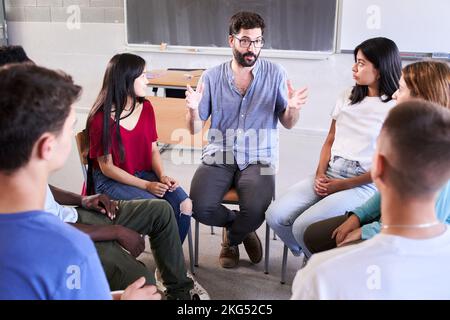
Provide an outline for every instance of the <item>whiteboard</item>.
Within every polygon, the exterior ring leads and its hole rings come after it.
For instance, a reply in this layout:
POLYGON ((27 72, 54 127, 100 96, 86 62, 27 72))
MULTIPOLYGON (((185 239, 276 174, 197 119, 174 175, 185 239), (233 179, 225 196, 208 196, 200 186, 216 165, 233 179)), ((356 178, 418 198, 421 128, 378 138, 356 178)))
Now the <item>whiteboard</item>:
POLYGON ((340 50, 352 50, 364 40, 374 37, 383 36, 391 39, 396 42, 401 52, 434 53, 450 53, 450 0, 341 0, 340 50))

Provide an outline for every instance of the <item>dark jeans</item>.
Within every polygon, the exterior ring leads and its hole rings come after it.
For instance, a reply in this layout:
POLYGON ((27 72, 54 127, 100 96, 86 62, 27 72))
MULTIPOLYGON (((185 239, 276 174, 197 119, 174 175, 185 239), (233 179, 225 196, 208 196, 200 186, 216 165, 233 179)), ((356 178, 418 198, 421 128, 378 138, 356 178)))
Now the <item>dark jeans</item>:
POLYGON ((203 162, 196 171, 191 184, 190 196, 193 202, 193 213, 194 218, 203 224, 228 228, 229 245, 238 245, 244 240, 248 233, 252 232, 258 229, 264 221, 265 217, 265 212, 272 200, 274 192, 275 180, 275 175, 261 175, 261 169, 267 170, 268 165, 258 164, 249 165, 245 170, 240 171, 236 163, 232 164, 218 164, 208 158, 207 163, 215 163, 209 166, 203 162), (231 187, 235 187, 239 197, 239 203, 240 211, 238 212, 229 209, 221 204, 223 197, 231 187))
MULTIPOLYGON (((120 225, 149 236, 151 248, 155 261, 167 290, 168 298, 190 299, 189 291, 193 286, 192 280, 186 276, 186 270, 183 253, 174 216, 173 211, 166 201, 160 200, 135 200, 131 201, 119 201, 119 208, 116 219, 112 221, 103 214, 77 207, 78 217, 77 223, 91 225, 120 225)), ((154 274, 148 270, 144 264, 133 257, 127 252, 115 241, 94 242, 109 283, 111 290, 122 290, 139 278, 144 276, 149 284, 155 284, 154 274)))
MULTIPOLYGON (((116 200, 152 199, 159 199, 158 197, 147 191, 133 186, 123 184, 107 177, 99 170, 94 170, 93 177, 96 193, 103 193, 116 200)), ((166 192, 163 199, 169 202, 173 209, 178 226, 181 243, 183 243, 190 227, 190 215, 181 214, 180 209, 180 204, 189 197, 181 187, 179 187, 172 192, 166 192)), ((135 174, 136 177, 149 181, 155 182, 159 181, 155 173, 153 172, 142 171, 135 174)))
MULTIPOLYGON (((323 220, 317 222, 312 224, 305 230, 304 237, 304 243, 311 254, 333 249, 337 247, 336 240, 331 238, 333 231, 347 220, 348 214, 338 216, 323 220)), ((347 245, 357 244, 363 240, 358 240, 348 243, 347 245)))

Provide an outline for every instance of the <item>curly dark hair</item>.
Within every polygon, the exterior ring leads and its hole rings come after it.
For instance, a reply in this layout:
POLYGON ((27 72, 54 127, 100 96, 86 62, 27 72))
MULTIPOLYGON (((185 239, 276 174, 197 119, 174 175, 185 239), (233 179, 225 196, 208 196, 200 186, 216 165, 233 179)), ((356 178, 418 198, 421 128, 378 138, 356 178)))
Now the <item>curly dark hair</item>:
POLYGON ((233 15, 230 20, 229 27, 229 35, 235 35, 239 33, 241 29, 250 29, 259 28, 262 30, 262 34, 264 34, 265 24, 264 20, 259 14, 251 12, 247 12, 243 11, 244 12, 239 12, 233 15))

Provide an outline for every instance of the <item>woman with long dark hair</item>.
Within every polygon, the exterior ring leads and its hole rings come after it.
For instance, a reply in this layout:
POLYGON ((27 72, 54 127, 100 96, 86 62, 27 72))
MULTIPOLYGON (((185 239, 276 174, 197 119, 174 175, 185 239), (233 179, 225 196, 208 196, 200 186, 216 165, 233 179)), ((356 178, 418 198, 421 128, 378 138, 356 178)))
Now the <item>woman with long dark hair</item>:
POLYGON ((180 239, 183 243, 189 229, 192 212, 192 203, 185 191, 180 187, 178 182, 164 173, 161 157, 156 144, 157 138, 155 115, 151 103, 145 99, 146 89, 148 82, 146 75, 146 65, 145 60, 138 56, 126 53, 116 55, 110 60, 105 74, 101 91, 88 117, 87 124, 90 146, 89 155, 91 162, 88 181, 88 192, 103 193, 116 200, 150 199, 164 199, 170 203, 175 213, 179 229, 180 239))
POLYGON ((305 229, 312 223, 339 215, 347 210, 357 207, 369 199, 376 191, 370 176, 371 161, 375 148, 375 143, 387 114, 395 104, 392 100, 393 93, 397 90, 401 72, 401 61, 398 48, 393 41, 385 38, 375 38, 365 41, 355 48, 354 53, 355 62, 352 69, 356 84, 352 89, 348 90, 339 98, 331 115, 332 119, 330 130, 323 146, 315 175, 296 184, 284 195, 271 204, 266 213, 266 220, 289 248, 294 255, 301 255, 302 249, 306 256, 310 254, 304 246, 303 237, 305 229))
MULTIPOLYGON (((307 228, 304 235, 304 242, 309 252, 313 253, 333 249, 333 248, 372 238, 381 231, 381 196, 379 192, 359 207, 352 209, 344 215, 341 215, 314 223, 307 228)), ((406 102, 412 99, 421 99, 438 104, 445 108, 450 108, 450 66, 444 62, 430 61, 421 61, 410 64, 403 68, 398 90, 394 93, 393 98, 398 104, 406 102)), ((450 225, 450 180, 441 190, 436 201, 436 213, 439 220, 450 225)))

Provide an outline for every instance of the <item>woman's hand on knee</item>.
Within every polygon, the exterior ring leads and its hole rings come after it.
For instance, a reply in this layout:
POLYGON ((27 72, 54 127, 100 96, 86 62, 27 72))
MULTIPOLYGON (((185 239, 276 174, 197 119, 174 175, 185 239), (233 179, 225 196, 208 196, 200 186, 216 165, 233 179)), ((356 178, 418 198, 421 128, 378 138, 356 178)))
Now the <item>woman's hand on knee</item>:
POLYGON ((325 185, 330 179, 324 174, 320 174, 316 176, 316 177, 314 185, 314 190, 316 194, 322 197, 324 197, 328 195, 326 186, 325 185))
POLYGON ((337 245, 339 247, 358 241, 362 239, 362 228, 357 228, 346 235, 345 239, 337 245))
POLYGON ((316 192, 319 196, 327 196, 334 193, 345 190, 349 189, 345 179, 328 179, 328 181, 317 184, 319 187, 318 189, 320 193, 316 192))
POLYGON ((162 183, 168 186, 169 187, 168 191, 171 192, 172 192, 179 187, 179 182, 175 179, 171 177, 167 176, 163 175, 165 176, 161 176, 160 181, 162 183))
POLYGON ((360 222, 358 217, 354 214, 353 214, 343 223, 337 228, 333 231, 332 235, 332 239, 334 238, 336 241, 336 245, 339 246, 344 240, 347 236, 348 234, 357 229, 360 227, 360 222))
POLYGON ((158 197, 162 198, 169 189, 169 187, 165 184, 158 182, 148 182, 146 185, 146 190, 158 197))

